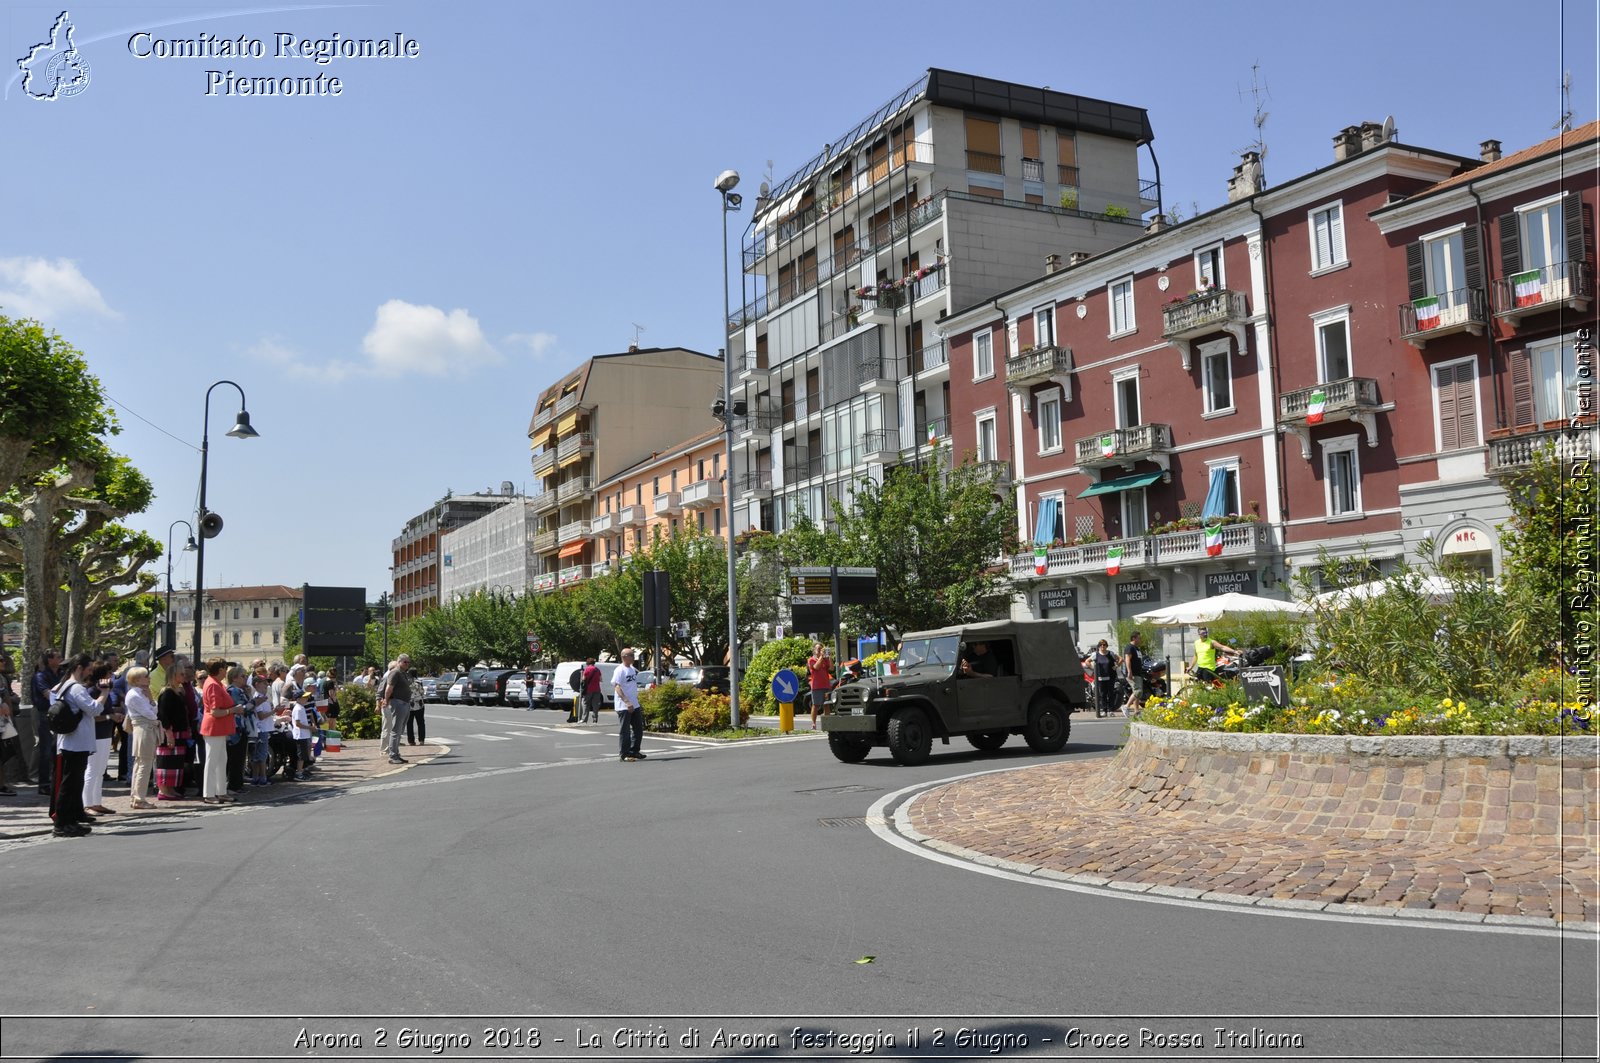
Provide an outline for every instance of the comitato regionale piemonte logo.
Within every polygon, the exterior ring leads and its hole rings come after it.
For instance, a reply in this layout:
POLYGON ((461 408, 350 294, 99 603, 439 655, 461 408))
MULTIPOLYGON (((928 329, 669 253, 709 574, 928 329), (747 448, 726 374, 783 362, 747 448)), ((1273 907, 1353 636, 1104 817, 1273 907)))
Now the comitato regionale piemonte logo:
POLYGON ((17 62, 22 74, 21 88, 26 95, 37 100, 52 101, 77 95, 85 90, 90 82, 90 67, 73 42, 74 27, 69 12, 64 10, 56 19, 48 39, 32 47, 17 62))

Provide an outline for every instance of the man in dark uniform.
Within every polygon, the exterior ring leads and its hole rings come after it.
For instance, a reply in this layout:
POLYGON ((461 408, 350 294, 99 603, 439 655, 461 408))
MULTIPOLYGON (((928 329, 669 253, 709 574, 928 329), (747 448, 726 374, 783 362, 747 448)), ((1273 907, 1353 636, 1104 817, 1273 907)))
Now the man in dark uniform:
POLYGON ((37 782, 39 794, 49 796, 53 794, 54 772, 57 752, 55 735, 48 726, 47 716, 50 705, 49 694, 61 679, 61 653, 46 648, 40 656, 38 668, 32 677, 30 690, 31 700, 35 715, 36 737, 36 759, 34 776, 37 782))
POLYGON ((963 677, 979 677, 992 678, 998 674, 998 662, 986 642, 979 641, 971 644, 962 656, 959 673, 963 677))

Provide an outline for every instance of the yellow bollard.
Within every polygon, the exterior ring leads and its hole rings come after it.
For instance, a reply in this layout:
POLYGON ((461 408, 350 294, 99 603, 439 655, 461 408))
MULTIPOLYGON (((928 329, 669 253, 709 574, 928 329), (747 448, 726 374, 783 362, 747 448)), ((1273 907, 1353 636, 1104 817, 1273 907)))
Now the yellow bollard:
POLYGON ((794 729, 794 703, 790 702, 779 703, 780 733, 792 733, 794 729))

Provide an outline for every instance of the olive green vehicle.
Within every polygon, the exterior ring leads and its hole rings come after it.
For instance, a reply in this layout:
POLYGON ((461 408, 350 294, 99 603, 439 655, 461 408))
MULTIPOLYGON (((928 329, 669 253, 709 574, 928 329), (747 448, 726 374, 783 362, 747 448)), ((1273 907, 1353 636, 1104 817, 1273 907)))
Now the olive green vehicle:
POLYGON ((1036 753, 1057 753, 1069 739, 1071 712, 1089 707, 1089 693, 1070 625, 1064 620, 980 622, 905 635, 902 641, 897 674, 844 684, 836 692, 833 709, 821 722, 834 756, 847 763, 861 762, 875 746, 886 746, 896 762, 912 766, 928 759, 935 737, 947 744, 952 737, 964 736, 973 747, 986 751, 998 750, 1012 734, 1020 734, 1036 753), (993 675, 965 675, 960 667, 963 656, 978 643, 986 643, 993 675))

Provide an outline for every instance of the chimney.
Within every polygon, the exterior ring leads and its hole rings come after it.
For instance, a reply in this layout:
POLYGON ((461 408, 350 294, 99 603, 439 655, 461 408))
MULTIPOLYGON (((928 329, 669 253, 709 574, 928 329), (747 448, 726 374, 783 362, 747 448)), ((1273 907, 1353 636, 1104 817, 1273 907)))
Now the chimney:
POLYGON ((1167 228, 1167 222, 1164 214, 1156 213, 1145 226, 1145 234, 1151 234, 1159 232, 1167 228))
POLYGON ((1240 164, 1236 167, 1232 176, 1228 182, 1228 201, 1231 203, 1248 197, 1260 190, 1262 181, 1261 156, 1253 150, 1242 153, 1240 164))
POLYGON ((1502 146, 1500 141, 1493 139, 1488 139, 1480 142, 1480 159, 1486 163, 1498 162, 1502 156, 1502 146))
POLYGON ((1360 128, 1356 126, 1348 126, 1333 137, 1335 157, 1336 161, 1342 161, 1360 153, 1361 149, 1360 128))
POLYGON ((1045 270, 1046 274, 1057 272, 1060 267, 1061 259, 1059 254, 1052 253, 1046 256, 1045 265, 1045 270))
POLYGON ((1075 267, 1087 261, 1092 257, 1090 253, 1081 251, 1074 251, 1069 256, 1068 263, 1069 267, 1075 267))
POLYGON ((640 350, 636 343, 630 343, 627 350, 629 354, 636 353, 640 350))
POLYGON ((1384 142, 1382 124, 1368 121, 1362 123, 1359 130, 1361 139, 1361 147, 1363 151, 1381 146, 1384 142))

